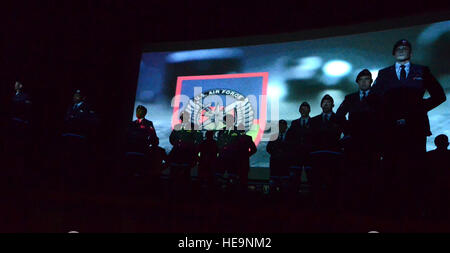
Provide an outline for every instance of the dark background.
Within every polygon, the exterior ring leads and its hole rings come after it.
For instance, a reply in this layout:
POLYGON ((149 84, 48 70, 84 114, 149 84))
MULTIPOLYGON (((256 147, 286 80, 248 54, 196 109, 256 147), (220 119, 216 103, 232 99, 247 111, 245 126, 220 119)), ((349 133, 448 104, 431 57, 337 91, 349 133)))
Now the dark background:
POLYGON ((449 10, 449 4, 429 1, 403 3, 372 1, 331 2, 309 1, 290 3, 282 3, 278 1, 264 2, 243 2, 213 1, 207 3, 190 1, 28 1, 14 1, 9 3, 3 3, 1 19, 2 28, 0 77, 2 100, 2 105, 12 93, 15 80, 21 80, 33 98, 36 131, 40 133, 35 142, 45 145, 47 137, 57 132, 61 125, 63 117, 75 89, 80 88, 88 95, 88 99, 102 120, 102 129, 99 133, 104 139, 105 146, 112 147, 132 115, 141 53, 144 46, 153 43, 215 39, 286 33, 328 27, 379 21, 387 19, 411 17, 411 22, 415 21, 414 17, 421 14, 430 17, 449 10))
MULTIPOLYGON (((79 188, 85 195, 76 193, 70 194, 44 187, 46 176, 42 175, 40 169, 46 169, 45 162, 53 159, 41 159, 40 155, 52 157, 49 146, 61 128, 65 112, 75 89, 80 88, 86 93, 90 102, 102 120, 101 129, 97 134, 104 146, 100 150, 110 151, 116 147, 117 141, 131 117, 135 98, 140 59, 144 46, 154 43, 176 41, 189 41, 287 33, 343 25, 351 25, 400 18, 406 18, 415 25, 426 21, 416 20, 416 14, 431 17, 450 10, 448 4, 429 1, 404 3, 372 1, 333 2, 329 3, 315 0, 286 4, 278 1, 249 3, 221 1, 211 1, 207 3, 147 1, 13 1, 0 3, 0 66, 1 112, 7 111, 5 106, 13 93, 14 80, 19 80, 23 82, 27 91, 32 95, 34 115, 33 156, 27 169, 33 169, 30 178, 39 185, 33 187, 1 190, 0 230, 8 232, 63 232, 74 230, 84 232, 113 231, 155 231, 162 232, 207 231, 270 231, 283 220, 288 226, 286 231, 353 231, 357 229, 390 231, 389 223, 385 226, 375 226, 369 222, 352 226, 348 221, 354 219, 349 215, 346 220, 338 216, 325 215, 321 217, 311 212, 301 215, 289 206, 281 208, 277 205, 264 209, 269 203, 256 199, 258 207, 251 202, 246 209, 238 208, 229 201, 206 208, 202 205, 192 204, 191 199, 183 200, 180 204, 169 201, 174 197, 167 192, 163 200, 136 197, 119 191, 125 189, 119 177, 117 185, 111 183, 120 193, 113 195, 97 195, 90 189, 79 188), (251 222, 240 225, 242 219, 256 217, 251 222), (278 218, 262 223, 275 214, 278 218), (321 228, 316 224, 332 224, 321 228), (192 210, 184 214, 181 208, 192 210), (254 209, 263 210, 255 214, 254 209)), ((104 164, 100 158, 94 165, 106 171, 113 162, 104 164)), ((448 232, 448 224, 443 222, 442 229, 448 232)), ((418 222, 418 231, 424 231, 424 226, 418 222)), ((1 169, 7 168, 3 164, 5 159, 2 155, 1 169)), ((417 231, 406 225, 405 231, 417 231)), ((435 227, 428 227, 434 231, 440 231, 435 227)), ((48 177, 49 182, 54 178, 48 177)))

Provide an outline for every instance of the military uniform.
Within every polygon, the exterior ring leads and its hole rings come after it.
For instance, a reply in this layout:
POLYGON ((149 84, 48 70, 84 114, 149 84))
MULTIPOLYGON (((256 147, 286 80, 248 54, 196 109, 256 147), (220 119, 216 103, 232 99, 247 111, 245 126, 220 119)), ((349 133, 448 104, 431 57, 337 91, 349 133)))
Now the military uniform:
POLYGON ((84 101, 79 103, 71 105, 68 109, 65 116, 65 121, 66 131, 71 132, 82 135, 88 135, 92 131, 94 126, 98 122, 94 111, 90 109, 90 108, 84 101))
POLYGON ((245 134, 245 132, 238 130, 222 130, 219 134, 218 142, 219 150, 219 156, 220 172, 225 173, 225 171, 231 174, 238 175, 241 186, 246 186, 248 181, 248 174, 250 167, 249 161, 249 157, 255 153, 256 153, 256 147, 251 137, 245 134))
POLYGON ((173 147, 169 154, 169 158, 171 166, 171 176, 181 176, 180 174, 190 178, 190 169, 196 164, 198 157, 198 147, 203 139, 202 133, 195 128, 194 124, 188 125, 184 124, 180 124, 176 125, 169 138, 170 142, 173 146, 173 147))
POLYGON ((149 150, 148 149, 149 145, 155 143, 158 138, 154 127, 152 121, 145 119, 138 119, 132 122, 129 127, 128 134, 128 140, 129 146, 127 151, 135 151, 145 153, 149 150))

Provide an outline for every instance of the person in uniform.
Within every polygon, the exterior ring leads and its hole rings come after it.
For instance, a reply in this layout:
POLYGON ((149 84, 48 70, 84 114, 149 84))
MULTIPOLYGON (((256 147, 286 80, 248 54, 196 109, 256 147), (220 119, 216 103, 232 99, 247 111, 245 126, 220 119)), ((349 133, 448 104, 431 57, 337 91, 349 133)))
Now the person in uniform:
POLYGON ((210 186, 213 182, 214 170, 215 166, 217 166, 217 162, 218 150, 217 141, 214 140, 214 131, 207 131, 205 140, 200 144, 199 149, 200 156, 199 158, 198 175, 201 180, 207 182, 210 186))
POLYGON ((360 208, 368 210, 369 206, 373 204, 372 192, 375 181, 374 180, 379 159, 379 150, 378 121, 373 97, 372 101, 367 100, 370 93, 370 88, 373 81, 371 73, 368 69, 364 69, 356 76, 356 82, 358 85, 358 91, 347 95, 339 107, 336 114, 340 118, 344 119, 343 128, 346 141, 344 149, 346 157, 346 179, 344 185, 346 189, 344 194, 347 198, 349 204, 355 204, 354 208, 360 208), (348 120, 345 119, 348 114, 348 120))
POLYGON ((343 129, 342 128, 342 120, 333 112, 334 102, 333 98, 327 94, 322 97, 320 105, 322 109, 322 113, 316 116, 311 119, 311 125, 313 133, 312 136, 312 149, 315 150, 341 151, 339 140, 340 140, 343 129))
POLYGON ((430 71, 428 67, 411 63, 412 49, 410 42, 405 39, 401 39, 394 44, 392 51, 395 60, 395 64, 380 70, 369 95, 375 95, 382 99, 378 110, 382 118, 384 142, 383 161, 387 184, 388 182, 386 196, 392 196, 390 203, 398 206, 398 210, 407 212, 411 211, 420 214, 420 203, 424 196, 421 182, 420 182, 426 148, 426 138, 431 135, 429 119, 427 113, 445 101, 446 97, 443 88, 430 71), (423 98, 426 91, 430 94, 430 98, 423 98))
MULTIPOLYGON (((242 191, 246 191, 248 188, 248 176, 250 169, 250 157, 256 153, 257 149, 255 144, 251 136, 247 135, 244 130, 238 130, 239 133, 236 145, 236 153, 237 155, 236 159, 237 163, 237 171, 238 173, 240 186, 242 191)), ((238 129, 244 129, 244 125, 239 125, 238 129)))
POLYGON ((308 180, 311 186, 311 192, 314 200, 317 203, 331 204, 333 206, 337 203, 338 189, 341 178, 341 145, 340 140, 342 132, 342 120, 333 112, 334 100, 330 95, 326 94, 321 100, 320 104, 322 109, 322 113, 316 116, 311 119, 311 127, 313 132, 312 141, 312 151, 308 157, 308 163, 310 163, 312 168, 308 180))
MULTIPOLYGON (((313 137, 313 129, 311 126, 311 119, 309 115, 311 110, 309 102, 304 102, 300 105, 299 110, 301 117, 291 122, 291 125, 286 134, 286 140, 287 144, 290 148, 290 151, 286 151, 289 158, 288 159, 290 162, 290 166, 293 166, 295 168, 299 168, 293 171, 293 180, 292 185, 296 192, 300 186, 301 182, 301 178, 302 172, 304 168, 308 168, 308 162, 307 161, 309 153, 312 151, 313 137)), ((304 169, 309 181, 311 178, 311 169, 304 169)))
POLYGON ((31 107, 32 103, 29 94, 24 92, 24 87, 22 83, 17 81, 16 80, 14 87, 15 93, 12 99, 11 114, 13 119, 19 122, 21 122, 25 124, 29 124, 31 119, 31 107))
POLYGON ((129 135, 128 133, 129 142, 134 150, 127 150, 130 151, 136 151, 146 153, 151 143, 156 143, 158 138, 152 121, 146 119, 145 117, 147 113, 147 109, 142 105, 138 105, 136 109, 136 120, 132 121, 129 127, 129 135))
POLYGON ((246 187, 248 182, 249 162, 249 157, 255 153, 256 153, 256 147, 251 137, 245 134, 245 130, 238 130, 240 129, 244 129, 243 125, 236 126, 235 117, 229 113, 224 119, 226 123, 223 130, 219 132, 218 140, 219 154, 219 162, 218 173, 223 173, 227 172, 231 176, 230 181, 232 184, 235 179, 239 181, 241 187, 246 187))
POLYGON ((196 164, 198 160, 199 145, 203 139, 203 135, 199 130, 199 126, 192 122, 190 112, 184 111, 180 116, 181 123, 175 125, 173 130, 170 135, 169 140, 173 147, 169 154, 170 166, 170 173, 172 178, 183 178, 186 180, 190 180, 191 170, 196 164))
POLYGON ((80 90, 76 90, 73 96, 71 105, 68 109, 65 116, 65 124, 67 132, 72 132, 83 136, 87 135, 91 135, 97 122, 97 119, 95 113, 86 102, 86 97, 82 94, 80 90))
POLYGON ((272 186, 276 189, 281 187, 281 181, 280 177, 289 176, 289 147, 286 140, 287 124, 286 120, 279 120, 279 132, 276 137, 272 138, 275 139, 271 141, 266 145, 266 150, 270 155, 270 175, 273 182, 272 186))

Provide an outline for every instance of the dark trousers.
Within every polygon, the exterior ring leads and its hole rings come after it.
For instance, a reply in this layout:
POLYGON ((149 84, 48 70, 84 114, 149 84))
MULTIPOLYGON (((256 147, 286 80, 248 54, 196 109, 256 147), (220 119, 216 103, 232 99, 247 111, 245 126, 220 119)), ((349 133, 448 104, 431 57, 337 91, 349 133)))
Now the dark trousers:
POLYGON ((362 138, 354 138, 349 144, 345 150, 345 154, 344 167, 341 180, 340 192, 341 194, 340 199, 345 207, 349 209, 366 213, 370 212, 377 202, 376 197, 376 186, 377 176, 379 169, 379 157, 373 140, 361 137, 362 138))
POLYGON ((384 207, 392 210, 399 215, 409 214, 416 215, 423 211, 425 196, 424 194, 426 187, 423 176, 425 172, 424 168, 426 149, 426 136, 406 131, 395 131, 390 136, 392 140, 388 140, 383 159, 383 168, 384 190, 383 194, 384 200, 384 207))

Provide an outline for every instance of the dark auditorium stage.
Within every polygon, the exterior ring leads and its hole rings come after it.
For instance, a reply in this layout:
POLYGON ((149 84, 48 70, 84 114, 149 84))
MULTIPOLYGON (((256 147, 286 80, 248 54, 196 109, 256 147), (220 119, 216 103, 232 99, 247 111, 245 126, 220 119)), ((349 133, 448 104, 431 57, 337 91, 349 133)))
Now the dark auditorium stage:
MULTIPOLYGON (((323 110, 322 104, 336 103, 332 112, 337 112, 340 103, 353 91, 359 103, 357 76, 365 68, 378 75, 380 69, 395 63, 390 50, 399 35, 413 35, 414 58, 428 66, 443 86, 438 108, 429 113, 422 109, 419 122, 431 123, 432 135, 423 141, 433 148, 436 135, 449 133, 449 104, 450 84, 448 47, 450 29, 441 26, 450 23, 450 9, 447 3, 435 4, 425 0, 420 5, 374 1, 370 5, 363 1, 320 3, 313 1, 299 2, 292 6, 279 3, 235 6, 226 1, 211 1, 208 5, 194 1, 115 1, 108 3, 93 1, 57 1, 48 5, 38 1, 24 4, 18 2, 7 4, 2 19, 4 38, 0 44, 0 220, 0 233, 66 233, 73 230, 82 233, 208 233, 220 232, 249 233, 367 233, 374 230, 383 233, 450 233, 450 187, 450 171, 435 158, 433 166, 421 167, 411 161, 411 168, 429 169, 409 174, 399 170, 398 175, 390 175, 390 166, 415 157, 410 154, 397 161, 398 150, 388 150, 387 175, 362 175, 367 181, 355 181, 341 161, 349 158, 328 147, 318 150, 315 157, 317 167, 325 167, 325 181, 311 185, 306 171, 310 164, 297 164, 311 150, 291 148, 296 168, 304 168, 303 172, 289 174, 289 186, 276 188, 271 180, 268 140, 255 145, 250 136, 236 130, 238 119, 230 129, 222 118, 223 128, 214 133, 215 142, 222 136, 229 153, 220 161, 219 151, 211 153, 216 167, 211 166, 205 183, 199 182, 197 164, 178 163, 177 159, 193 151, 189 159, 197 163, 201 144, 210 144, 184 128, 182 117, 171 106, 171 100, 176 91, 178 76, 231 75, 242 73, 272 73, 257 89, 274 95, 269 100, 284 96, 287 100, 281 103, 282 116, 291 127, 300 114, 300 103, 310 101, 311 121, 316 118, 316 128, 339 127, 338 137, 344 136, 340 123, 323 110), (392 198, 374 203, 369 201, 363 209, 355 199, 366 196, 347 182, 354 183, 374 195, 392 198), (172 147, 180 147, 178 156, 157 164, 155 150, 147 157, 148 148, 158 148, 160 143, 169 157, 172 147), (240 182, 211 176, 218 167, 235 171, 240 182), (416 208, 411 212, 403 202, 404 192, 396 193, 397 181, 408 177, 409 181, 397 189, 413 192, 404 202, 416 208), (125 150, 132 134, 138 135, 134 148, 144 143, 144 151, 125 150), (137 103, 148 107, 147 121, 137 117, 137 103), (172 136, 171 124, 189 132, 190 136, 172 136), (355 50, 347 38, 358 35, 364 46, 355 50), (170 167, 188 169, 173 177, 166 168, 170 167), (251 46, 280 43, 268 51, 251 46), (367 35, 390 34, 382 38, 386 45, 367 35), (211 49, 217 54, 204 57, 202 49, 211 49), (389 189, 378 183, 391 176, 389 189), (144 63, 141 56, 152 48, 152 53, 144 63), (433 179, 443 183, 436 188, 431 177, 444 174, 433 179), (319 162, 323 150, 330 156, 319 162), (327 72, 327 63, 338 64, 327 72), (295 41, 308 41, 297 48, 295 41), (365 189, 368 180, 375 189, 365 189), (17 103, 21 118, 14 114, 17 103), (292 43, 292 51, 282 43, 292 43), (337 160, 340 165, 326 166, 337 160), (136 156, 127 161, 129 152, 136 156), (442 64, 434 59, 447 61, 442 64)), ((299 119, 292 138, 306 140, 299 129, 308 125, 299 119)), ((382 163, 378 151, 367 149, 376 157, 369 165, 375 167, 382 163)), ((270 113, 262 101, 265 117, 249 119, 259 126, 270 113)), ((414 76, 422 89, 422 76, 414 76)), ((346 138, 335 141, 344 147, 346 138)), ((275 138, 283 144, 286 135, 275 138)), ((240 112, 246 116, 248 106, 240 112)))
POLYGON ((133 233, 137 232, 144 233, 162 232, 175 233, 246 232, 303 233, 366 233, 370 231, 377 231, 381 233, 423 233, 450 232, 450 220, 423 217, 409 218, 392 216, 388 214, 361 214, 333 209, 314 209, 308 194, 303 193, 296 196, 287 196, 251 191, 244 197, 239 199, 229 194, 202 191, 198 189, 188 194, 184 193, 170 194, 166 191, 150 193, 144 189, 136 188, 127 192, 117 192, 112 188, 104 187, 102 191, 91 192, 87 189, 73 192, 50 188, 43 181, 41 186, 32 186, 18 195, 11 195, 3 197, 1 205, 9 207, 1 210, 0 232, 10 232, 65 233, 71 231, 77 231, 81 233, 133 233))

